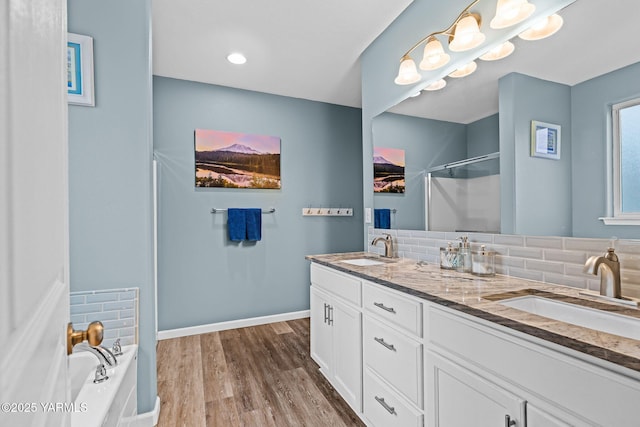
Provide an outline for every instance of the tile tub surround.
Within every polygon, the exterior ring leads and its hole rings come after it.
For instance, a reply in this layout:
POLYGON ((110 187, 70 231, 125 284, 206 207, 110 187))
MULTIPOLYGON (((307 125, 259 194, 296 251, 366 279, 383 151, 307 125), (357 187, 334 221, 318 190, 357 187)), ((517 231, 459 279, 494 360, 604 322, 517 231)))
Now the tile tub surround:
MULTIPOLYGON (((583 267, 588 257, 595 255, 599 256, 604 254, 609 246, 614 247, 621 263, 622 295, 640 299, 640 240, 580 238, 512 235, 477 233, 420 231, 416 230, 380 230, 368 227, 368 242, 385 232, 393 235, 399 258, 407 258, 439 264, 439 247, 447 247, 447 242, 457 243, 460 236, 468 236, 474 251, 484 244, 488 249, 496 251, 496 273, 552 284, 557 284, 595 291, 599 291, 601 277, 583 273, 583 267)), ((369 245, 369 252, 383 254, 383 248, 369 245)))
MULTIPOLYGON (((382 264, 370 266, 356 266, 341 262, 346 259, 353 259, 379 256, 366 252, 307 256, 311 261, 450 308, 473 316, 480 319, 512 329, 533 337, 576 351, 577 356, 586 355, 615 364, 606 366, 615 369, 627 368, 633 371, 624 370, 625 374, 640 379, 640 342, 635 340, 593 330, 538 316, 502 305, 484 297, 492 295, 529 289, 558 294, 557 298, 569 302, 583 301, 585 305, 640 318, 640 310, 602 302, 579 296, 579 290, 571 287, 548 284, 502 275, 491 277, 478 277, 470 274, 440 269, 438 265, 401 257, 394 261, 383 260, 382 264)), ((588 357, 584 357, 587 361, 594 362, 588 357)))
POLYGON ((91 321, 101 321, 104 326, 104 335, 103 346, 110 348, 115 340, 119 338, 122 346, 134 344, 138 344, 138 310, 139 292, 138 288, 127 288, 122 289, 70 292, 70 303, 71 321, 75 330, 85 330, 91 321))

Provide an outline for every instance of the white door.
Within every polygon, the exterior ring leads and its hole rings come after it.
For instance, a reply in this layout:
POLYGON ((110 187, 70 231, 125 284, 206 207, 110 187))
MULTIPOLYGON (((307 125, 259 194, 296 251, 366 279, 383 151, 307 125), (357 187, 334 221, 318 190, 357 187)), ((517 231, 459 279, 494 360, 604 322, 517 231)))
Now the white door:
POLYGON ((361 397, 362 379, 362 316, 359 311, 334 299, 330 311, 330 319, 333 329, 333 364, 334 386, 357 413, 362 411, 361 397))
POLYGON ((328 320, 330 308, 330 296, 312 286, 311 289, 310 312, 310 344, 311 356, 315 362, 319 365, 322 372, 329 378, 332 374, 331 370, 332 348, 332 327, 328 320))
POLYGON ((433 399, 433 413, 426 415, 433 421, 429 425, 441 427, 485 427, 502 426, 525 427, 525 401, 472 372, 433 353, 429 352, 427 356, 427 368, 433 377, 427 384, 433 384, 433 390, 427 390, 426 395, 433 399))
POLYGON ((66 325, 69 320, 67 186, 66 24, 66 0, 7 0, 0 3, 0 145, 0 350, 0 401, 3 405, 0 415, 0 426, 64 426, 69 424, 69 415, 63 412, 45 412, 40 404, 65 402, 69 395, 66 383, 66 325))

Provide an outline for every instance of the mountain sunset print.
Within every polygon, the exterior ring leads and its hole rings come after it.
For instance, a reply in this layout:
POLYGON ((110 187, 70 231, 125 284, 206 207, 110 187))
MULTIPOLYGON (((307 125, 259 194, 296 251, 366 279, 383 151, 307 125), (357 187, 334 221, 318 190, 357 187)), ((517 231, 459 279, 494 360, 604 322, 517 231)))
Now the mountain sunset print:
POLYGON ((259 189, 281 189, 280 168, 280 138, 272 136, 239 133, 211 130, 195 129, 195 187, 248 188, 259 189))
POLYGON ((374 169, 374 192, 379 193, 405 193, 405 151, 401 149, 374 147, 373 165, 374 169))

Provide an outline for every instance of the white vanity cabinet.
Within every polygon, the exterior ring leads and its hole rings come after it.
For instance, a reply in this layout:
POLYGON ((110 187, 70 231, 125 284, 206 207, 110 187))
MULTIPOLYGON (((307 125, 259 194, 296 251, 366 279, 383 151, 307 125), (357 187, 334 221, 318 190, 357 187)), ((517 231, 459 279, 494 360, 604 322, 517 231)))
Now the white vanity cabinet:
POLYGON ((312 263, 311 268, 311 357, 318 363, 323 374, 351 407, 359 414, 362 410, 362 354, 361 339, 362 331, 361 296, 361 283, 359 279, 312 263))
POLYGON ((423 426, 423 368, 422 319, 422 306, 421 301, 373 283, 363 281, 363 319, 364 417, 368 425, 382 427, 403 426, 423 426))
POLYGON ((434 304, 425 304, 425 345, 428 349, 425 359, 425 410, 428 427, 452 427, 472 425, 511 425, 519 427, 600 426, 633 425, 637 422, 636 408, 640 398, 640 381, 614 371, 614 366, 565 349, 561 347, 434 304))

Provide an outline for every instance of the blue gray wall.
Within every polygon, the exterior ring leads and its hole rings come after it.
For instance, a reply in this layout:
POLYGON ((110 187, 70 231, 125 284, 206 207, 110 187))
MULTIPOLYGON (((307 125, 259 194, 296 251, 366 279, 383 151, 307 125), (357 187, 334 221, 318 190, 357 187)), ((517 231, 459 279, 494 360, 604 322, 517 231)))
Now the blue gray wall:
POLYGON ((566 236, 572 236, 571 211, 571 90, 569 86, 542 80, 513 72, 499 80, 499 91, 501 191, 501 233, 512 234, 566 236), (561 126, 561 159, 555 160, 535 157, 531 156, 531 120, 547 122, 561 126))
POLYGON ((466 125, 466 136, 467 150, 466 157, 469 158, 497 152, 499 151, 499 114, 494 114, 466 125))
POLYGON ((165 330, 309 309, 309 263, 303 257, 308 254, 362 250, 363 233, 362 220, 361 113, 359 109, 154 76, 154 152, 159 164, 159 241, 158 304, 159 330, 165 330), (194 130, 198 128, 280 136, 282 190, 218 189, 194 189, 194 130), (227 238, 226 214, 210 214, 213 208, 243 207, 277 208, 275 214, 263 215, 262 241, 252 244, 230 243, 227 238), (310 205, 326 207, 353 207, 354 217, 302 217, 302 209, 310 205))
POLYGON ((597 218, 612 215, 610 197, 607 193, 612 172, 607 168, 611 158, 611 105, 640 97, 640 62, 621 69, 587 81, 572 87, 572 128, 573 142, 572 167, 573 181, 572 185, 573 215, 573 231, 575 236, 599 237, 640 238, 640 226, 606 226, 597 218))
POLYGON ((138 385, 138 407, 140 412, 151 411, 157 394, 156 381, 155 322, 153 254, 152 189, 152 137, 151 46, 150 41, 151 0, 115 0, 107 2, 95 0, 68 0, 68 32, 92 36, 94 40, 95 92, 96 107, 69 106, 69 158, 70 286, 72 291, 140 287, 138 385))

